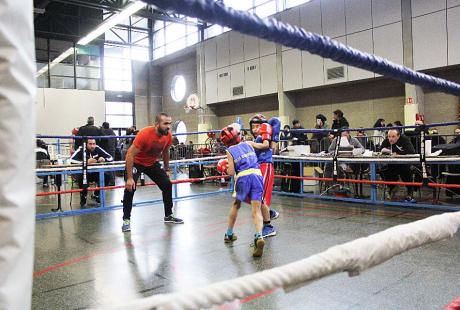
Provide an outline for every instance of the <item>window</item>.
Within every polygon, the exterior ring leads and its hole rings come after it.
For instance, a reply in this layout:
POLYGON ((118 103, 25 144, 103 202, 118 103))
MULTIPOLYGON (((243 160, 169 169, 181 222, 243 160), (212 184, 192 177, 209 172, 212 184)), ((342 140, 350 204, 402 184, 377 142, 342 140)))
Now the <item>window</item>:
POLYGON ((173 78, 171 85, 171 95, 172 99, 176 102, 178 102, 182 101, 185 95, 186 89, 186 83, 185 79, 182 75, 178 75, 173 78))
POLYGON ((106 102, 106 121, 109 122, 112 128, 127 128, 133 125, 133 102, 106 102))
POLYGON ((270 1, 266 3, 259 6, 255 8, 255 14, 262 18, 264 18, 274 14, 278 12, 277 11, 276 2, 272 1, 270 1))
MULTIPOLYGON (((121 46, 105 45, 104 48, 104 89, 111 91, 132 91, 132 82, 131 59, 131 52, 130 47, 121 46)), ((140 54, 134 54, 138 56, 140 54)))
POLYGON ((74 54, 73 52, 67 57, 60 62, 53 65, 53 61, 59 58, 63 53, 67 51, 71 48, 73 48, 73 44, 72 42, 56 40, 50 40, 49 48, 50 50, 50 58, 51 64, 49 73, 51 82, 50 87, 53 88, 60 88, 71 89, 75 88, 74 81, 74 54))
POLYGON ((181 134, 176 136, 180 144, 181 143, 185 143, 187 140, 187 135, 184 134, 187 133, 187 128, 185 122, 181 120, 178 120, 174 123, 173 128, 173 133, 176 134, 181 134))
POLYGON ((205 29, 205 39, 207 39, 213 37, 214 37, 223 33, 223 27, 219 25, 213 25, 205 29))
POLYGON ((132 46, 131 51, 131 57, 133 60, 144 61, 149 61, 149 52, 148 48, 139 47, 135 46, 132 46))
POLYGON ((239 10, 246 11, 252 8, 253 6, 253 5, 252 1, 247 1, 249 0, 244 1, 238 0, 224 0, 224 4, 229 7, 231 7, 236 10, 239 10))
POLYGON ((285 6, 286 10, 288 8, 294 7, 300 5, 304 3, 310 2, 312 0, 286 0, 286 8, 285 6))
POLYGON ((88 44, 83 46, 78 44, 76 47, 76 68, 77 80, 76 78, 77 85, 76 89, 96 90, 100 90, 101 67, 100 58, 100 47, 96 45, 92 45, 88 44))
MULTIPOLYGON (((153 37, 153 59, 157 59, 173 53, 186 47, 196 44, 199 40, 199 36, 198 27, 192 24, 179 23, 156 21, 153 28, 154 32, 153 37)), ((182 20, 192 23, 198 23, 197 19, 183 16, 179 16, 182 20)))

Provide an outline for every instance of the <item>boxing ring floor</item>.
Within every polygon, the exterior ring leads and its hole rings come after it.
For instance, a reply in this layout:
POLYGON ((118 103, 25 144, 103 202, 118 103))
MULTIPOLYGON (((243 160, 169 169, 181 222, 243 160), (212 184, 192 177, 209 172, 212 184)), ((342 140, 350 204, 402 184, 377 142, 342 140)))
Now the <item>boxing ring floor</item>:
MULTIPOLYGON (((280 212, 281 217, 273 222, 279 234, 267 240, 264 256, 260 259, 252 259, 250 246, 253 229, 249 208, 241 208, 235 231, 239 238, 232 246, 224 245, 223 238, 231 197, 229 192, 175 202, 178 217, 185 219, 185 225, 166 225, 162 222, 163 214, 162 203, 133 208, 131 233, 121 233, 121 210, 37 221, 33 293, 33 309, 86 309, 161 293, 184 290, 286 264, 325 250, 329 247, 372 234, 393 226, 424 218, 439 212, 324 201, 274 195, 273 207, 280 212)), ((460 295, 460 235, 407 252, 352 279, 345 273, 330 276, 288 293, 279 289, 252 296, 215 309, 343 309, 440 309, 460 295)))

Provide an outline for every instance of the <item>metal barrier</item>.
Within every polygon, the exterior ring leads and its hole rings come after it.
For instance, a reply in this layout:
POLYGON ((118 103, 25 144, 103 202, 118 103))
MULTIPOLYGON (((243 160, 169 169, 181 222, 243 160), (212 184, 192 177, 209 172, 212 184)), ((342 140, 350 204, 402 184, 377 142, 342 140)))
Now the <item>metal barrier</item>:
MULTIPOLYGON (((415 182, 411 183, 380 181, 377 174, 378 164, 419 164, 419 158, 416 154, 415 156, 387 157, 361 157, 339 158, 339 163, 356 164, 369 164, 369 180, 338 179, 336 182, 363 183, 370 185, 370 196, 368 199, 364 198, 353 198, 330 196, 325 196, 320 194, 308 193, 304 193, 304 180, 333 182, 333 178, 315 177, 304 177, 304 167, 313 164, 324 164, 333 162, 333 158, 329 157, 313 156, 300 157, 278 156, 274 156, 275 163, 297 163, 299 168, 298 176, 283 176, 277 175, 276 178, 288 178, 300 180, 299 192, 274 191, 273 193, 292 196, 310 198, 317 198, 329 200, 334 200, 350 202, 380 205, 402 206, 406 207, 439 209, 445 211, 457 211, 460 209, 454 205, 446 205, 418 203, 410 203, 394 201, 387 201, 379 198, 377 185, 389 185, 393 184, 414 186, 421 187, 424 185, 420 182, 415 182)), ((442 165, 440 164, 460 165, 460 157, 428 157, 426 161, 430 164, 442 165)), ((460 188, 459 184, 437 184, 432 182, 426 185, 432 188, 438 187, 455 188, 460 188)))
MULTIPOLYGON (((61 191, 62 179, 67 175, 82 174, 82 168, 78 166, 42 169, 37 169, 37 176, 54 175, 59 181, 56 192, 46 193, 47 192, 39 193, 36 196, 57 195, 58 203, 58 207, 52 211, 54 212, 37 214, 36 219, 42 219, 56 217, 102 212, 123 207, 120 205, 106 206, 106 190, 121 188, 125 186, 105 186, 105 173, 113 171, 122 171, 126 168, 124 162, 118 162, 108 165, 88 166, 88 173, 99 173, 99 187, 87 190, 92 191, 100 189, 100 206, 95 208, 91 208, 75 210, 62 210, 61 197, 62 194, 81 191, 81 189, 67 190, 61 191)), ((178 195, 177 184, 187 181, 202 181, 225 178, 220 175, 212 177, 195 178, 184 180, 178 180, 178 172, 181 167, 197 165, 216 165, 217 161, 223 157, 206 157, 199 159, 189 159, 177 161, 171 161, 170 165, 173 171, 172 179, 173 187, 173 200, 178 200, 210 195, 231 191, 233 179, 230 181, 230 185, 226 188, 213 191, 207 191, 196 194, 182 196, 178 195)), ((151 200, 134 203, 133 206, 156 203, 162 201, 162 199, 151 200)))

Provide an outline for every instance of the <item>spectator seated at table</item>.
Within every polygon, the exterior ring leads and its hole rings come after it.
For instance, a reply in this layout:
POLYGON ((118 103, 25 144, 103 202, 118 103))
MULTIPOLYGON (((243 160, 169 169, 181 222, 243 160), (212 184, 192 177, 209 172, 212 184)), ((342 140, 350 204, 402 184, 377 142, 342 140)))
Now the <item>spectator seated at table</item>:
MULTIPOLYGON (((81 164, 85 155, 85 157, 88 165, 100 163, 113 161, 113 157, 103 149, 96 145, 95 139, 89 139, 85 141, 86 145, 86 151, 84 156, 83 153, 83 146, 80 146, 70 158, 71 163, 81 164)), ((87 188, 83 187, 83 174, 78 174, 77 180, 79 187, 84 190, 80 193, 80 206, 84 206, 86 204, 87 196, 87 188)), ((99 185, 99 173, 87 173, 87 184, 93 182, 99 185)), ((97 203, 100 203, 99 191, 95 191, 94 197, 97 203)))

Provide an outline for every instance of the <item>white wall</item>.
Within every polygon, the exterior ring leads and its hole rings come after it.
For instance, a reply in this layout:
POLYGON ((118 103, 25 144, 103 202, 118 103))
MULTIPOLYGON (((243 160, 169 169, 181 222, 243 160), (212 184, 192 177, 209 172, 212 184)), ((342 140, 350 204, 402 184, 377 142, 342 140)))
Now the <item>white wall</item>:
POLYGON ((100 126, 105 120, 105 91, 97 91, 64 89, 40 88, 37 90, 36 105, 36 133, 46 135, 71 135, 71 130, 76 127, 80 127, 86 123, 88 116, 93 116, 95 119, 95 125, 100 126))
MULTIPOLYGON (((398 64, 403 64, 403 50, 401 12, 401 0, 313 0, 309 2, 273 15, 278 19, 291 25, 297 25, 308 31, 329 36, 335 40, 365 52, 384 57, 398 64)), ((205 57, 206 103, 210 104, 277 93, 276 49, 274 44, 257 38, 231 31, 208 40, 204 42, 205 57), (243 94, 233 94, 233 87, 243 86, 243 94), (244 68, 238 65, 245 62, 244 68), (250 72, 247 68, 254 68, 250 72)), ((370 79, 375 77, 374 73, 348 66, 302 51, 282 46, 282 78, 284 91, 305 89, 350 81, 370 79)), ((450 35, 453 41, 458 37, 455 26, 460 23, 460 14, 452 8, 450 12, 452 29, 450 35)), ((429 46, 416 53, 420 49, 414 49, 414 62, 417 55, 434 49, 430 40, 423 40, 424 44, 429 46)), ((420 33, 435 33, 431 23, 426 23, 430 31, 425 29, 420 33)), ((452 59, 456 58, 458 47, 451 50, 452 59)), ((437 40, 448 43, 444 36, 437 40)), ((436 44, 437 49, 442 44, 436 44)))

